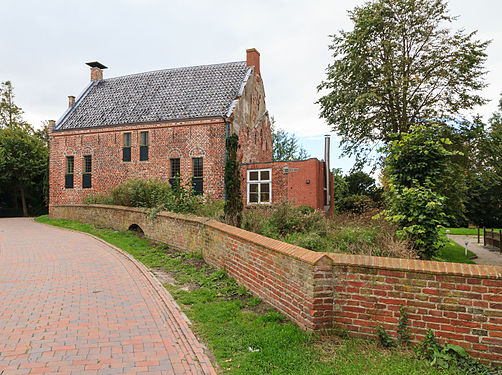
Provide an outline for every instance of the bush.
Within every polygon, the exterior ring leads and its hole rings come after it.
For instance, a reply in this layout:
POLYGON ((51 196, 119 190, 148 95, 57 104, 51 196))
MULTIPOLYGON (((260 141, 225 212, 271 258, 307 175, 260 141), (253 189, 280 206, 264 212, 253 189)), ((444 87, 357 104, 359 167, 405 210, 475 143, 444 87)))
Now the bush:
MULTIPOLYGON (((84 201, 87 204, 111 204, 125 206, 135 207, 154 208, 158 210, 166 210, 174 212, 199 214, 203 205, 203 197, 195 195, 190 184, 183 184, 181 180, 177 189, 172 189, 169 182, 152 179, 148 180, 138 179, 131 179, 119 185, 111 190, 109 195, 98 193, 87 197, 84 201)), ((208 212, 211 209, 207 208, 208 212)))
POLYGON ((103 193, 98 193, 94 194, 91 194, 84 198, 84 204, 97 204, 112 205, 114 204, 113 200, 110 196, 103 193))
POLYGON ((354 194, 345 197, 340 200, 339 208, 341 212, 351 212, 359 214, 375 209, 377 205, 369 196, 365 195, 358 195, 354 194))

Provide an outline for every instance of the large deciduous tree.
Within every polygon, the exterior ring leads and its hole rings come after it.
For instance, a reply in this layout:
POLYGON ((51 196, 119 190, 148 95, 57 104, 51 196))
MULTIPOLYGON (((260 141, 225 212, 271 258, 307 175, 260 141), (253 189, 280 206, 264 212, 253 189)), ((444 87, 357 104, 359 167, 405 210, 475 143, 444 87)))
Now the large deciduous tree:
POLYGON ((344 154, 357 156, 359 161, 365 161, 375 144, 382 143, 386 144, 408 132, 412 125, 426 120, 443 121, 485 102, 478 92, 485 87, 484 79, 487 41, 476 40, 476 32, 451 31, 456 17, 449 16, 446 2, 442 0, 373 0, 349 12, 354 28, 350 31, 342 31, 332 36, 333 42, 329 47, 333 52, 334 62, 328 66, 326 79, 317 87, 323 95, 318 102, 321 108, 320 116, 327 121, 341 138, 344 154))
POLYGON ((0 214, 5 210, 4 215, 18 215, 18 200, 21 206, 23 215, 43 213, 46 209, 47 203, 47 196, 48 157, 49 159, 47 129, 36 131, 22 119, 23 110, 14 103, 14 94, 12 84, 8 81, 0 84, 0 214))

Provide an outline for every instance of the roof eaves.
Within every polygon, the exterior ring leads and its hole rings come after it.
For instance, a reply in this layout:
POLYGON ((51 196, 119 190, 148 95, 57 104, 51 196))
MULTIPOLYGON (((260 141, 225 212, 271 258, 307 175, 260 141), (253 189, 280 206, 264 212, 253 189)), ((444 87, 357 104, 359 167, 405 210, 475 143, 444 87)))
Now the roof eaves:
POLYGON ((56 123, 56 124, 53 129, 53 131, 57 131, 60 127, 69 114, 77 107, 83 98, 87 95, 90 90, 96 83, 97 82, 91 81, 88 86, 84 89, 78 97, 74 104, 70 107, 68 107, 61 117, 56 123))
POLYGON ((238 92, 236 97, 232 102, 227 112, 226 117, 226 119, 230 117, 233 111, 233 110, 239 99, 243 94, 246 85, 254 69, 254 67, 249 67, 247 70, 246 74, 241 84, 238 92))

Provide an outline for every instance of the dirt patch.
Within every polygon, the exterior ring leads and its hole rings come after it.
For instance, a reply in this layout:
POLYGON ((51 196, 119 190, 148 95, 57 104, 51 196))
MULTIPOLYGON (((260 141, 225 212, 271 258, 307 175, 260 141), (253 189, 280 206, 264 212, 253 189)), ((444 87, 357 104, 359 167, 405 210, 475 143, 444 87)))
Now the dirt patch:
POLYGON ((166 284, 175 285, 176 281, 172 273, 167 272, 160 268, 155 267, 157 268, 150 268, 150 270, 162 284, 166 284))

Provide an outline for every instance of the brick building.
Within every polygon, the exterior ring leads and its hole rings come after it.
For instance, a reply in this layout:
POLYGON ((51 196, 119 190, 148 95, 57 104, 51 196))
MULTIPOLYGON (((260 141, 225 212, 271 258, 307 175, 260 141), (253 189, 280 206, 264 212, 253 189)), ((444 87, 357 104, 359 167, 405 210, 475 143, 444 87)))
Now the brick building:
MULTIPOLYGON (((104 65, 98 62, 87 63, 91 69, 91 80, 79 97, 69 96, 69 108, 52 127, 50 138, 50 211, 52 205, 81 203, 86 196, 98 192, 106 192, 120 183, 132 178, 153 178, 168 181, 179 175, 185 182, 193 179, 195 191, 220 199, 224 198, 225 139, 229 134, 238 133, 240 145, 238 157, 243 166, 243 178, 246 179, 251 162, 258 169, 270 169, 270 165, 257 163, 270 163, 272 159, 272 140, 269 116, 266 106, 264 87, 260 72, 260 54, 255 48, 246 51, 246 61, 162 70, 111 78, 103 78, 104 65)), ((279 191, 286 188, 284 177, 274 171, 278 184, 269 190, 276 193, 266 200, 267 181, 259 181, 260 185, 243 183, 246 204, 271 203, 273 196, 288 200, 292 193, 279 191), (254 200, 256 187, 260 192, 258 201, 254 200), (247 188, 251 189, 252 200, 247 199, 247 188)), ((318 188, 319 174, 325 165, 314 159, 302 162, 313 185, 318 188)), ((300 204, 306 203, 316 208, 322 208, 317 197, 291 201, 300 204)), ((267 177, 265 170, 257 175, 267 177)), ((317 194, 324 195, 322 188, 317 194)))

